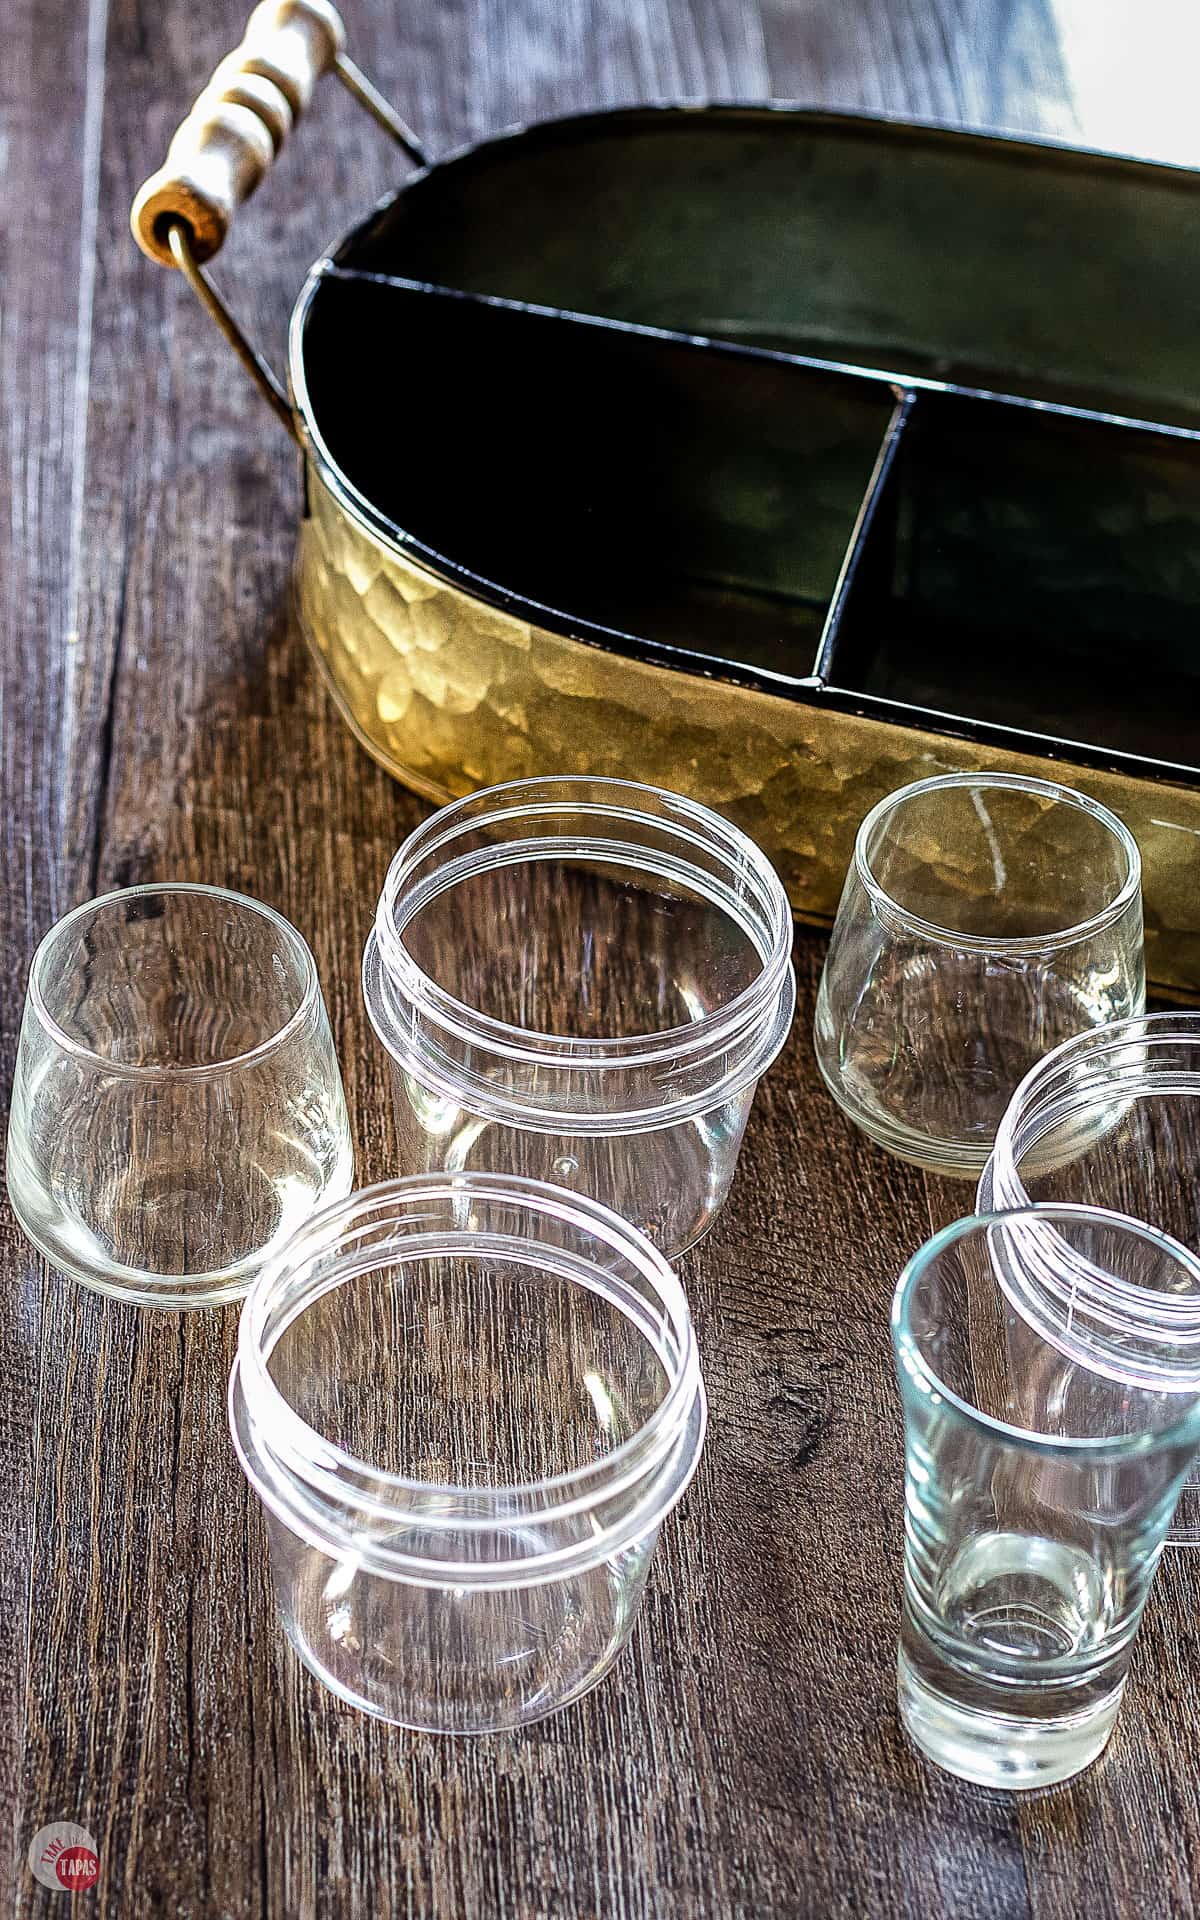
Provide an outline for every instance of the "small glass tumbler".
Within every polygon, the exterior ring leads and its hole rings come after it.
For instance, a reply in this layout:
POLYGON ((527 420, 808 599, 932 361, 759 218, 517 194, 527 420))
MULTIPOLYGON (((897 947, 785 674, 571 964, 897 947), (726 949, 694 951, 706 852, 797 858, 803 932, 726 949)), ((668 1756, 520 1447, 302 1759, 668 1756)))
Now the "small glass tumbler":
POLYGON ((1101 1753, 1116 1720, 1134 1640, 1176 1503, 1200 1441, 1200 1398, 1128 1383, 1094 1347, 1095 1366, 1084 1365, 1056 1339, 1059 1307, 1078 1283, 1096 1275, 1165 1292, 1200 1282, 1200 1261, 1155 1230, 1098 1209, 1056 1205, 960 1220, 930 1240, 903 1271, 893 1303, 892 1332, 905 1416, 906 1460, 904 1604, 898 1660, 899 1708, 906 1730, 929 1759, 961 1777, 995 1788, 1047 1786, 1079 1772, 1101 1753))
MULTIPOLYGON (((980 1179, 977 1202, 980 1213, 1053 1200, 1098 1205, 1151 1224, 1200 1255, 1200 1014, 1175 1011, 1137 1016, 1073 1036, 1035 1065, 1019 1085, 997 1131, 995 1147, 980 1179)), ((1142 1379, 1151 1363, 1157 1384, 1185 1394, 1200 1392, 1200 1293, 1192 1292, 1186 1272, 1169 1274, 1178 1291, 1163 1295, 1106 1288, 1103 1321, 1120 1331, 1128 1364, 1142 1379)), ((1179 1503, 1169 1537, 1170 1544, 1200 1545, 1200 1482, 1193 1475, 1179 1503)), ((1088 1330, 1078 1289, 1071 1299, 1073 1334, 1078 1341, 1088 1330)))
POLYGON ((366 1190, 311 1220, 261 1275, 244 1307, 229 1402, 235 1448, 266 1512, 276 1591, 285 1630, 300 1658, 326 1686, 359 1710, 417 1730, 479 1733, 520 1726, 567 1706, 605 1676, 631 1634, 661 1522, 683 1492, 700 1458, 706 1406, 692 1324, 681 1284, 658 1251, 605 1207, 536 1182, 486 1174, 412 1176, 366 1190))
POLYGON ((7 1177, 11 1204, 25 1234, 56 1268, 89 1288, 143 1304, 183 1309, 241 1298, 265 1259, 315 1207, 350 1191, 353 1155, 343 1091, 313 956, 300 935, 279 914, 252 899, 211 887, 182 883, 133 887, 81 905, 51 929, 33 957, 19 1045, 9 1126, 7 1177))
POLYGON ((791 912, 783 885, 765 857, 744 834, 709 810, 680 796, 619 780, 565 777, 523 781, 483 791, 436 813, 404 843, 391 863, 364 958, 364 994, 371 1021, 392 1060, 400 1169, 510 1171, 593 1196, 645 1232, 668 1258, 680 1254, 708 1229, 727 1196, 757 1082, 785 1041, 794 1009, 791 912))
POLYGON ((1074 1032, 1142 1011, 1145 995, 1139 852, 1130 831, 1105 807, 1063 786, 1023 776, 983 772, 939 776, 901 789, 881 801, 862 821, 826 959, 815 1019, 815 1053, 828 1089, 850 1118, 884 1149, 940 1174, 977 1179, 1012 1091, 1034 1060, 1074 1032))

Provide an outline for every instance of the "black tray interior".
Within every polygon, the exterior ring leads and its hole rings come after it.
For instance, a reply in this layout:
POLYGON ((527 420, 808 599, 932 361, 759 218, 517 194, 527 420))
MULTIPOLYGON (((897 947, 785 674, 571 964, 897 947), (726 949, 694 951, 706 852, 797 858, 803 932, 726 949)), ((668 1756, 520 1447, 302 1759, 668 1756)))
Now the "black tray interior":
POLYGON ((904 705, 1185 764, 1196 757, 1200 686, 1200 442, 1003 403, 923 393, 910 409, 858 559, 854 580, 820 665, 826 683, 904 705))
POLYGON ((394 533, 456 571, 532 603, 568 610, 576 627, 796 682, 812 675, 832 598, 898 397, 890 386, 727 346, 715 348, 394 283, 333 273, 314 307, 308 333, 309 396, 329 453, 394 533), (404 377, 378 378, 383 367, 404 370, 404 377))
POLYGON ((629 108, 541 124, 482 143, 411 181, 337 248, 338 264, 520 301, 836 359, 902 376, 921 376, 1200 427, 1196 342, 1200 281, 1197 175, 1048 145, 785 107, 716 106, 703 109, 629 108))
POLYGON ((637 109, 540 127, 484 144, 410 182, 317 269, 304 307, 299 364, 317 440, 375 526, 484 598, 609 649, 940 730, 1052 743, 1094 759, 1199 779, 1197 606, 1200 601, 1200 395, 1194 317, 1200 303, 1197 176, 1098 156, 838 116, 733 108, 691 113, 637 109))

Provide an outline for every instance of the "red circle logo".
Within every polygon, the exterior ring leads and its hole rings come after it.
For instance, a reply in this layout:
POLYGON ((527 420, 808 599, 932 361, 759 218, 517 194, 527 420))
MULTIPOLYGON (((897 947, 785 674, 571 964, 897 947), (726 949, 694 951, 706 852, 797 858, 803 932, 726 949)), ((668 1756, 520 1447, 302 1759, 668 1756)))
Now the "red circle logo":
POLYGON ((98 1877, 99 1865, 97 1854, 86 1846, 77 1845, 66 1848, 55 1860, 54 1867, 60 1885, 71 1891, 93 1887, 98 1877))
POLYGON ((40 1885, 54 1891, 91 1890, 99 1879, 99 1860, 96 1840, 89 1830, 77 1822, 57 1821, 38 1830, 30 1842, 27 1857, 30 1872, 40 1885))

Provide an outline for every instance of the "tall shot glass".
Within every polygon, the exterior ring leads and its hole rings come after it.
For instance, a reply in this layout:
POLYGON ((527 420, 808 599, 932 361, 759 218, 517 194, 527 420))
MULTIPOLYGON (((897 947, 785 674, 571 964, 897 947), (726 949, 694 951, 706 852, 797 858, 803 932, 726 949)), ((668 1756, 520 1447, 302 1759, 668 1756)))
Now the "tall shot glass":
POLYGON ((1078 1031, 1143 1011, 1145 992, 1139 851, 1130 832, 1114 814, 1086 796, 1056 783, 1017 775, 981 772, 938 776, 898 790, 876 805, 860 826, 823 973, 815 1021, 815 1055, 829 1090, 851 1119, 884 1149, 943 1175, 978 1178, 1013 1089, 1039 1056, 1078 1031))
POLYGON ((961 1219, 928 1241, 902 1273, 893 1303, 892 1332, 905 1419, 906 1457, 904 1601, 898 1660, 900 1718, 920 1750, 949 1772, 990 1787, 1031 1788, 1067 1779, 1099 1756, 1116 1721, 1135 1637, 1175 1506, 1200 1441, 1200 1398, 1131 1384, 1098 1353, 1095 1367, 1081 1365, 1054 1340, 1051 1322, 1013 1307, 1101 1276, 1164 1291, 1200 1280, 1200 1261, 1151 1227, 1091 1207, 1056 1205, 961 1219))
POLYGON ((63 1273, 94 1290, 143 1304, 178 1308, 217 1304, 242 1297, 268 1255, 321 1204, 343 1197, 353 1182, 353 1154, 342 1086, 314 960, 302 936, 271 908, 245 896, 195 883, 137 886, 84 903, 50 930, 32 960, 10 1115, 6 1178, 13 1209, 28 1239, 63 1273))

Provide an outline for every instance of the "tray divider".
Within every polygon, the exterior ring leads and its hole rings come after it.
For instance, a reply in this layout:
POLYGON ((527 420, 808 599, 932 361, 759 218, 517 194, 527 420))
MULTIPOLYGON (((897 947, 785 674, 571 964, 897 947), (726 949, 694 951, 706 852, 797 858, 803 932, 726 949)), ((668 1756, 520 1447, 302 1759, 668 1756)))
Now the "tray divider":
POLYGON ((875 521, 888 490, 888 479, 898 454, 909 419, 918 401, 919 388, 897 389, 897 399, 855 522, 825 619, 812 676, 819 686, 830 681, 837 646, 841 617, 854 585, 856 575, 872 536, 875 521))

